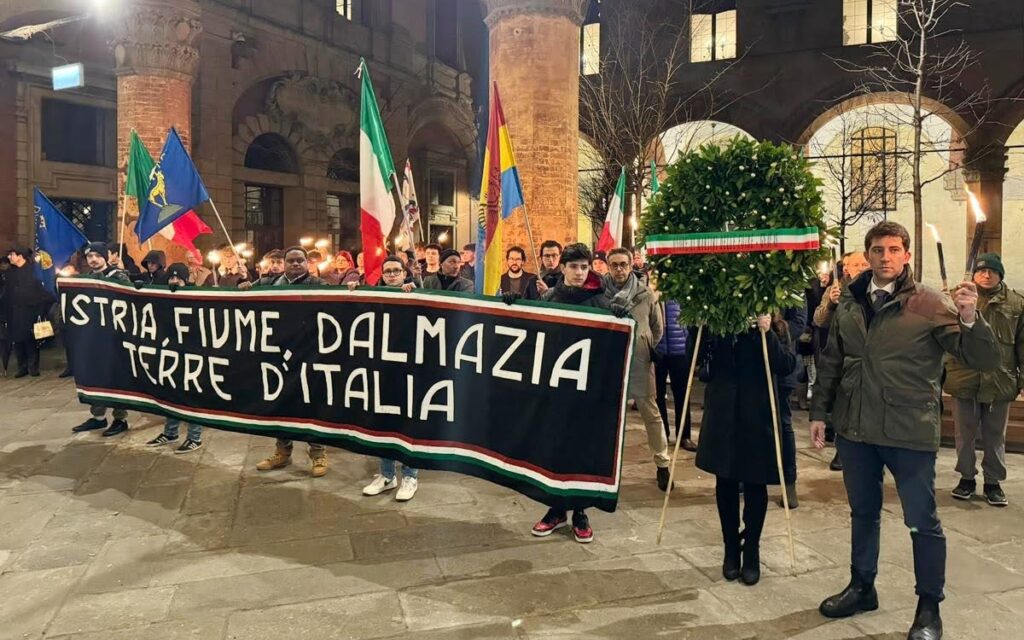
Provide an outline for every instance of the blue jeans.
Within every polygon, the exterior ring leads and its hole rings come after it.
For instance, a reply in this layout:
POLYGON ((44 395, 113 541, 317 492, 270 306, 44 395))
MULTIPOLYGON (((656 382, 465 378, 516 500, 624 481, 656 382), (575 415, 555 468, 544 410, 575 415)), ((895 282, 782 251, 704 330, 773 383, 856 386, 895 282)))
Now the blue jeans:
POLYGON ((187 429, 187 439, 197 442, 201 442, 202 426, 172 418, 167 418, 164 427, 163 434, 170 439, 177 439, 179 432, 179 425, 184 424, 187 429))
POLYGON ((843 476, 851 510, 852 568, 866 580, 873 581, 876 574, 880 547, 880 513, 883 502, 883 471, 887 467, 894 478, 904 515, 904 522, 911 532, 917 595, 941 601, 944 596, 946 541, 937 515, 934 485, 936 453, 854 442, 837 435, 836 445, 843 462, 843 476))
MULTIPOLYGON (((391 479, 395 478, 396 472, 396 460, 380 458, 380 474, 387 479, 391 479)), ((406 478, 417 479, 418 477, 418 470, 403 464, 402 469, 402 476, 406 478)))

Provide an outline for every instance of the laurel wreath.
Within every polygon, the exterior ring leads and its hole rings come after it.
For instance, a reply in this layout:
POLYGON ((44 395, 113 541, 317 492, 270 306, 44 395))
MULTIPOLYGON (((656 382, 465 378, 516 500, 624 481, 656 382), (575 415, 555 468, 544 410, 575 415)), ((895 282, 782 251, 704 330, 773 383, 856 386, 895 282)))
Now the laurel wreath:
POLYGON ((817 227, 821 235, 821 248, 812 250, 649 256, 662 298, 680 302, 680 325, 689 326, 704 324, 713 334, 726 335, 745 332, 757 315, 804 305, 803 294, 821 262, 830 258, 829 242, 836 230, 827 227, 820 190, 821 181, 812 174, 809 161, 791 147, 736 137, 724 146, 705 145, 682 156, 667 168, 667 177, 641 217, 640 242, 648 235, 817 227))

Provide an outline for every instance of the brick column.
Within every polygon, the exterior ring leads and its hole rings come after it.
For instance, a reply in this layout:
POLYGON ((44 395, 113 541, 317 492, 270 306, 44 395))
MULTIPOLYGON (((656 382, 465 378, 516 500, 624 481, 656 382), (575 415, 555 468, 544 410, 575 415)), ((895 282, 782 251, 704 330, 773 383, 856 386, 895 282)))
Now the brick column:
MULTIPOLYGON (((198 4, 193 0, 136 0, 125 4, 114 24, 114 38, 111 43, 115 59, 117 81, 118 165, 120 171, 119 188, 123 192, 131 130, 135 129, 155 160, 159 157, 169 127, 175 126, 187 148, 191 147, 191 86, 199 63, 199 51, 193 44, 202 30, 198 4)), ((164 240, 162 236, 152 238, 153 248, 166 251, 169 262, 184 260, 185 250, 164 240)), ((134 234, 126 229, 124 237, 137 261, 145 254, 146 249, 138 247, 134 234)), ((126 206, 130 229, 138 212, 133 198, 119 202, 119 209, 126 206)), ((216 226, 213 221, 206 221, 212 227, 216 226)))
MULTIPOLYGON (((969 151, 963 172, 964 180, 968 189, 977 196, 987 217, 981 251, 1001 253, 1003 210, 1003 185, 1008 169, 1006 165, 1007 149, 1001 145, 984 146, 976 151, 969 151)), ((974 220, 969 201, 967 205, 967 237, 966 246, 970 248, 974 235, 974 220)))
MULTIPOLYGON (((554 239, 563 244, 576 241, 578 212, 577 199, 579 113, 579 48, 580 28, 588 0, 484 0, 490 36, 490 79, 498 85, 515 152, 536 247, 545 239, 554 239)), ((513 216, 511 232, 505 235, 506 245, 517 244, 530 251, 523 215, 513 216)), ((537 268, 535 257, 528 260, 531 270, 537 268)))

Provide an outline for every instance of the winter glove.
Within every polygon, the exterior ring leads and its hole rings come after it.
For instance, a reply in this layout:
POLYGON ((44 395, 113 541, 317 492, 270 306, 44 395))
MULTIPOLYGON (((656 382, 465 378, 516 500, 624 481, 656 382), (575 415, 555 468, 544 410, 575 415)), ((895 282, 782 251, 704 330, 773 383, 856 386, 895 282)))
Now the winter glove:
POLYGON ((136 281, 133 283, 136 290, 140 290, 144 288, 145 284, 143 281, 136 281))
POLYGON ((627 308, 620 306, 613 306, 611 310, 616 318, 623 318, 627 316, 629 312, 627 308))
POLYGON ((503 302, 507 305, 512 305, 517 300, 521 299, 521 295, 517 293, 510 292, 502 294, 502 298, 503 302))
POLYGON ((179 289, 179 285, 177 284, 168 284, 168 288, 170 292, 174 293, 175 292, 179 289))

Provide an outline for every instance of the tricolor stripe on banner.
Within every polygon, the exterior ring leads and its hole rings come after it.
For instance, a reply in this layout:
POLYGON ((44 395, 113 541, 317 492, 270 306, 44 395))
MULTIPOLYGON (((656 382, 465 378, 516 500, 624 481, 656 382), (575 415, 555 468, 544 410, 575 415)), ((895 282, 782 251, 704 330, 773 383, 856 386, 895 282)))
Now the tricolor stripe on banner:
POLYGON ((658 234, 647 237, 646 250, 649 255, 708 254, 714 253, 759 252, 790 250, 812 250, 821 247, 818 227, 772 229, 724 232, 715 232, 684 234, 658 234))

